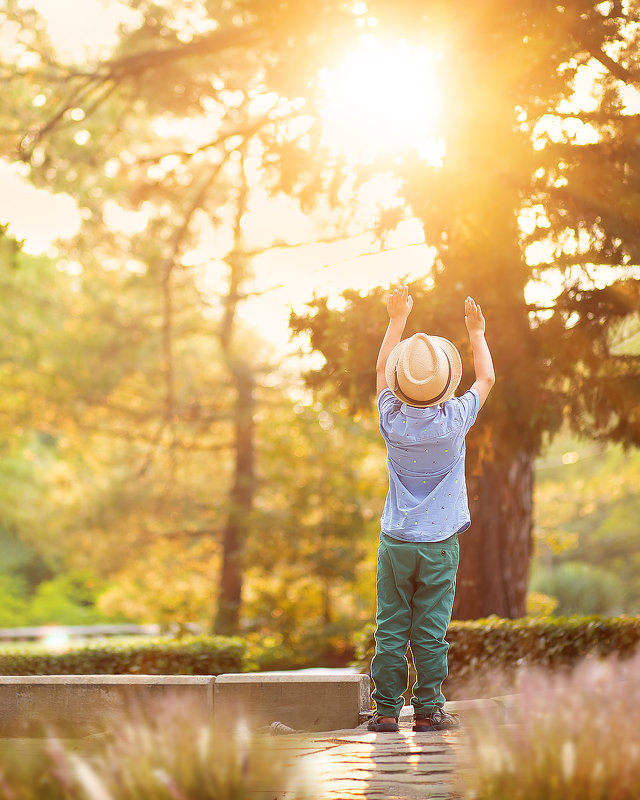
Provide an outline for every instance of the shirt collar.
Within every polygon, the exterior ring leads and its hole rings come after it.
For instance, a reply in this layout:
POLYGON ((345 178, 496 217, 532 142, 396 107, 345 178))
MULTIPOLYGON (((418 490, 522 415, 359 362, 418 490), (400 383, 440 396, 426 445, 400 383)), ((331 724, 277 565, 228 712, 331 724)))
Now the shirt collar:
POLYGON ((405 403, 403 403, 400 410, 407 415, 406 416, 414 418, 428 418, 435 416, 439 409, 439 405, 431 406, 426 408, 422 408, 411 406, 405 403))

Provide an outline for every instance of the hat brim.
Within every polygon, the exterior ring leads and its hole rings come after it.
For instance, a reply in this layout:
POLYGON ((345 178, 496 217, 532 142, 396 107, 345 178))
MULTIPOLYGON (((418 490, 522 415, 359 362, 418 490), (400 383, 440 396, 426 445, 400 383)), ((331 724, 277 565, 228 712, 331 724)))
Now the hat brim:
POLYGON ((409 401, 403 394, 395 389, 396 383, 396 370, 398 362, 411 337, 402 341, 394 347, 387 360, 385 368, 385 378, 388 387, 396 397, 404 403, 413 407, 426 408, 441 404, 452 398, 459 385, 462 375, 462 363, 460 355, 455 345, 447 339, 437 336, 429 335, 429 339, 441 347, 447 356, 451 367, 451 375, 448 387, 443 395, 436 401, 430 402, 409 401))

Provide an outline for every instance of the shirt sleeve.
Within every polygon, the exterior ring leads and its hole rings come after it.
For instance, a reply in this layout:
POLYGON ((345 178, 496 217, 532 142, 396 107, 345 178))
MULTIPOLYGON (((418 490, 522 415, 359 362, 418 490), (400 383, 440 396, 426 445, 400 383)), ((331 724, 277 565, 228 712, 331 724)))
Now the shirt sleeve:
POLYGON ((476 420, 479 409, 479 395, 476 389, 470 389, 458 398, 454 398, 456 405, 456 410, 459 416, 462 436, 466 435, 476 420))
POLYGON ((380 426, 385 432, 390 430, 392 421, 400 410, 402 403, 387 387, 379 394, 377 402, 380 419, 380 426))

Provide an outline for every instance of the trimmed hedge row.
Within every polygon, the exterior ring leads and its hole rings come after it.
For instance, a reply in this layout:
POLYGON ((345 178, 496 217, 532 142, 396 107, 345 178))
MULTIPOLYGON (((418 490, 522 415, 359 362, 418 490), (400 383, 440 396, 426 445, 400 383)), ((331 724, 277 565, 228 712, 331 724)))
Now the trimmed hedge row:
MULTIPOLYGON (((515 620, 506 620, 495 617, 471 621, 452 621, 446 637, 450 644, 449 657, 449 675, 445 684, 445 693, 449 699, 462 699, 467 697, 490 696, 511 689, 517 672, 523 668, 569 669, 588 657, 630 657, 640 650, 640 616, 611 618, 593 617, 526 618, 515 620)), ((363 671, 368 671, 375 645, 374 638, 375 626, 370 626, 362 632, 358 653, 358 663, 363 671)))
MULTIPOLYGON (((517 620, 489 619, 472 621, 452 621, 447 636, 449 643, 449 675, 445 687, 448 699, 494 695, 507 689, 518 669, 523 667, 570 668, 586 657, 628 657, 640 650, 640 617, 600 618, 571 617, 567 618, 528 618, 517 620)), ((0 675, 107 674, 173 674, 214 675, 247 671, 255 667, 246 642, 237 637, 189 636, 180 638, 160 637, 130 640, 102 640, 79 645, 71 645, 63 652, 51 652, 42 646, 16 644, 0 648, 0 675)), ((375 626, 370 625, 362 631, 357 652, 358 666, 367 672, 373 654, 375 626)))
POLYGON ((79 645, 71 645, 63 652, 51 652, 42 646, 16 644, 0 648, 0 675, 52 675, 67 674, 72 675, 95 674, 155 674, 214 675, 246 671, 247 644, 239 637, 190 636, 181 638, 157 637, 146 639, 108 641, 103 640, 79 645))

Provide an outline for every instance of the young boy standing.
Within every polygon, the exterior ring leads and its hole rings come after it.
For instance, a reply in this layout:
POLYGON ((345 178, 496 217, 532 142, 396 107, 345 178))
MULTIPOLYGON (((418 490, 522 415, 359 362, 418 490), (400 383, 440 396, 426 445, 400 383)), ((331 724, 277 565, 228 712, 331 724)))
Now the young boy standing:
POLYGON ((462 376, 462 363, 456 347, 445 338, 419 333, 401 342, 405 324, 414 304, 406 285, 394 290, 388 300, 389 324, 381 346, 376 365, 380 429, 388 451, 389 488, 382 516, 377 571, 377 622, 375 655, 371 665, 376 713, 367 726, 370 731, 398 731, 398 719, 408 681, 407 648, 410 644, 417 676, 413 689, 414 731, 444 730, 459 727, 457 718, 443 710, 445 699, 440 688, 447 674, 447 644, 445 636, 451 617, 459 555, 458 536, 471 525, 465 482, 465 437, 494 384, 495 376, 490 352, 485 339, 485 321, 480 307, 469 296, 465 302, 465 321, 473 354, 476 379, 469 391, 458 398, 453 396, 462 376))

